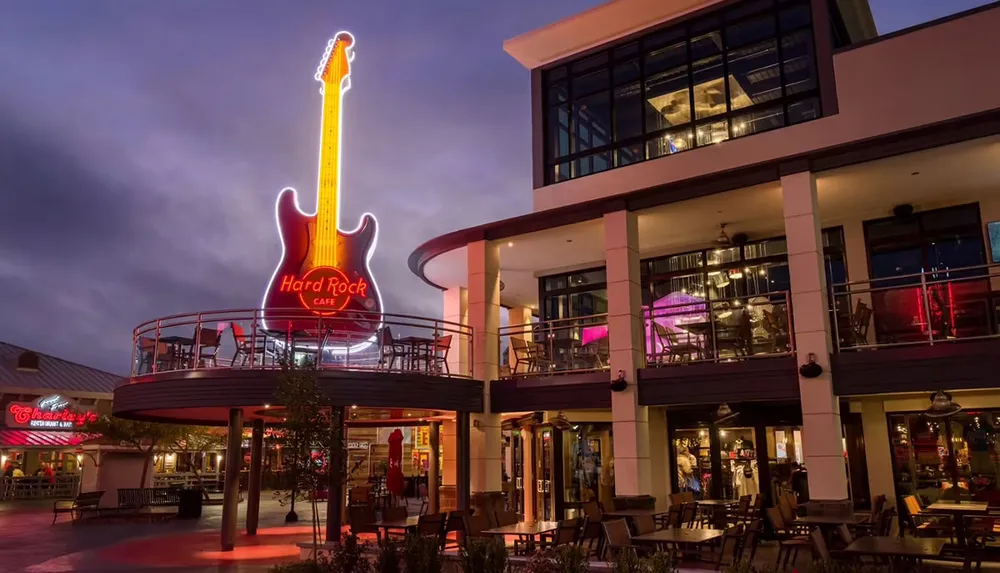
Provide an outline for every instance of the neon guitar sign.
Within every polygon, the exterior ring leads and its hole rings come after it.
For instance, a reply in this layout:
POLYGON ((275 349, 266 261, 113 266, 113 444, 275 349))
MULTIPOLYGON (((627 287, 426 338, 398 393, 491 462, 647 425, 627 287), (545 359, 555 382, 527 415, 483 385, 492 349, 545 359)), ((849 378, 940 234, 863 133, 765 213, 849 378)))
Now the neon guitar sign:
POLYGON ((382 303, 380 293, 369 269, 369 262, 377 242, 377 220, 366 212, 355 230, 346 232, 339 229, 339 212, 343 99, 350 86, 350 70, 354 55, 355 38, 348 32, 339 32, 330 40, 315 77, 320 83, 323 97, 317 204, 316 212, 311 215, 300 210, 297 191, 288 187, 280 192, 276 203, 276 220, 283 247, 282 258, 271 278, 262 303, 266 328, 286 330, 316 330, 318 321, 288 318, 295 315, 309 314, 319 317, 330 317, 329 328, 344 340, 329 339, 327 347, 336 352, 349 348, 353 351, 370 344, 381 325, 382 303))

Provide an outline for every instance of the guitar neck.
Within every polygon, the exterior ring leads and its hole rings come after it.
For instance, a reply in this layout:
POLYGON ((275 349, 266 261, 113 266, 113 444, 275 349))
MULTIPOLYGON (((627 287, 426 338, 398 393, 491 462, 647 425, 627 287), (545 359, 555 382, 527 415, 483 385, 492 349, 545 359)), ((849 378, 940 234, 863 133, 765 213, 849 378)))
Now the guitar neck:
POLYGON ((341 107, 343 94, 339 85, 327 84, 324 88, 322 122, 319 179, 318 184, 315 264, 319 266, 338 266, 337 253, 340 182, 340 169, 341 107))

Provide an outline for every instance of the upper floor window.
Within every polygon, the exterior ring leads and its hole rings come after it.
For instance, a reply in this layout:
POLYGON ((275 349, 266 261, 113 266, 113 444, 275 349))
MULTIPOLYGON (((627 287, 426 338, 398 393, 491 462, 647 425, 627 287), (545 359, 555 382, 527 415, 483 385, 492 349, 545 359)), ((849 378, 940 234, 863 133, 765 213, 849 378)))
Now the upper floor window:
POLYGON ((649 34, 641 38, 548 70, 543 75, 546 183, 553 183, 817 118, 820 114, 809 0, 749 0, 704 17, 649 34))

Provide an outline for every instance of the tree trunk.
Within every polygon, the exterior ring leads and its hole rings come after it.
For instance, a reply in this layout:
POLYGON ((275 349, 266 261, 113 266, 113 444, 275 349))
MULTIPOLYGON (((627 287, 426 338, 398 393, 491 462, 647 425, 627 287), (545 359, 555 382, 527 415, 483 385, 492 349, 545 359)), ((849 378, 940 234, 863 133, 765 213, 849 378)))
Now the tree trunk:
POLYGON ((145 452, 144 461, 139 488, 144 488, 148 473, 149 468, 154 456, 153 449, 151 448, 145 452))

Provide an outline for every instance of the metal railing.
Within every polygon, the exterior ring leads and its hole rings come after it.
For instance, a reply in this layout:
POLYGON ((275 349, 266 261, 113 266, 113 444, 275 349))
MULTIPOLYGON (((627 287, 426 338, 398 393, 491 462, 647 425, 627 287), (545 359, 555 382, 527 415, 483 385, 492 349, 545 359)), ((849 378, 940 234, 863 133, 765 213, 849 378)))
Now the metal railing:
POLYGON ((997 299, 991 287, 992 279, 1000 280, 1000 265, 993 264, 953 269, 935 270, 912 274, 836 284, 830 286, 831 320, 834 346, 837 352, 898 346, 925 345, 999 337, 997 299))
POLYGON ((502 327, 499 331, 499 338, 501 362, 501 378, 515 378, 567 373, 594 372, 609 369, 608 322, 606 314, 537 322, 502 327))
POLYGON ((704 299, 681 293, 677 296, 663 298, 651 308, 644 308, 644 332, 647 360, 649 367, 665 366, 698 362, 726 362, 794 354, 795 348, 789 292, 779 291, 764 294, 737 297, 720 300, 704 299))
POLYGON ((50 477, 10 477, 0 478, 0 500, 10 500, 52 498, 73 498, 79 493, 80 477, 77 473, 50 477))
POLYGON ((416 372, 451 377, 472 378, 471 367, 456 368, 458 356, 472 356, 473 333, 471 327, 448 321, 413 316, 376 313, 353 314, 349 316, 320 316, 298 309, 276 310, 245 309, 212 311, 170 316, 149 321, 134 329, 132 377, 174 371, 224 369, 280 369, 284 360, 301 364, 311 362, 321 369, 397 372, 416 372))

